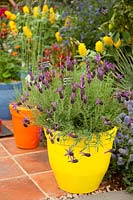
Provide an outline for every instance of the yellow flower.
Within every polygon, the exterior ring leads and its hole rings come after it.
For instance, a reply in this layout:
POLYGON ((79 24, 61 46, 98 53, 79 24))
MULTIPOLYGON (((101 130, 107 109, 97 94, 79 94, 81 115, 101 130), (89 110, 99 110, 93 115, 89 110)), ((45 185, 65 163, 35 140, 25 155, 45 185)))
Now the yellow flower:
POLYGON ((113 41, 111 37, 107 36, 105 36, 104 35, 103 40, 106 45, 112 46, 113 45, 113 41))
POLYGON ((37 6, 33 8, 33 13, 34 17, 38 17, 39 15, 39 6, 37 6))
POLYGON ((48 5, 46 4, 44 4, 42 10, 43 13, 47 13, 49 9, 48 10, 48 5))
POLYGON ((55 14, 53 8, 51 6, 50 11, 49 20, 52 25, 55 21, 55 14))
POLYGON ((96 52, 102 53, 103 49, 103 43, 101 41, 97 41, 95 45, 95 48, 96 52))
POLYGON ((87 52, 87 51, 86 47, 84 43, 80 43, 78 46, 78 49, 79 55, 84 56, 86 56, 87 52))
POLYGON ((57 42, 61 42, 63 40, 62 37, 61 37, 59 32, 56 32, 55 35, 57 42))
POLYGON ((70 16, 66 17, 64 25, 65 27, 69 27, 73 25, 72 24, 70 16))
POLYGON ((28 27, 26 26, 24 26, 23 29, 23 31, 26 37, 29 39, 32 37, 32 33, 28 27))
POLYGON ((16 29, 16 23, 13 21, 9 21, 9 25, 12 30, 15 29, 16 29))
POLYGON ((120 37, 116 43, 114 43, 114 45, 117 49, 118 48, 120 47, 122 42, 121 43, 120 37))
POLYGON ((16 15, 12 13, 9 11, 5 11, 5 13, 6 17, 10 20, 15 20, 16 19, 16 15))
POLYGON ((23 8, 23 12, 27 14, 29 14, 30 10, 29 12, 29 7, 28 6, 24 6, 23 8))

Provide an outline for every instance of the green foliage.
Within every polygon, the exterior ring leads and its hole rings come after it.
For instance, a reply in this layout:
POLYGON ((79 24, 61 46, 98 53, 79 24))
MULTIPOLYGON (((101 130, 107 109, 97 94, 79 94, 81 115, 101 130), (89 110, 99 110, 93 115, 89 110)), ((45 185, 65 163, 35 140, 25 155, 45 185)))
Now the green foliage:
POLYGON ((132 27, 133 21, 133 1, 131 0, 116 0, 113 7, 113 13, 111 18, 102 24, 100 28, 104 33, 105 34, 110 34, 115 42, 120 38, 122 39, 122 43, 124 47, 125 46, 132 45, 133 43, 133 31, 132 27))
POLYGON ((20 75, 21 63, 19 59, 9 53, 5 51, 1 50, 0 53, 0 82, 8 82, 18 80, 20 80, 20 75))
POLYGON ((131 54, 130 54, 126 51, 117 50, 115 54, 114 55, 116 63, 116 69, 122 76, 121 80, 120 81, 117 85, 117 87, 124 90, 131 91, 133 90, 133 58, 131 54))

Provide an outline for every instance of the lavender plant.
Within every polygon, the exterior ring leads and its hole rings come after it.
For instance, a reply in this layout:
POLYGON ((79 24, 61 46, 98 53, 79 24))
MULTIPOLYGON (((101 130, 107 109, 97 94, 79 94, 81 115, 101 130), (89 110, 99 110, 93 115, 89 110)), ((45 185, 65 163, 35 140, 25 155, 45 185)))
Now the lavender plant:
MULTIPOLYGON (((85 145, 85 149, 94 136, 96 138, 96 147, 100 142, 100 134, 110 129, 115 125, 114 122, 115 117, 120 113, 119 106, 119 102, 115 99, 113 94, 114 92, 113 84, 114 80, 110 77, 110 73, 114 70, 114 65, 106 61, 102 62, 100 57, 96 56, 93 61, 94 68, 92 70, 88 58, 86 61, 85 66, 81 69, 78 65, 75 60, 67 59, 65 65, 61 66, 59 70, 54 68, 48 69, 47 63, 39 67, 39 73, 35 75, 31 73, 29 75, 30 81, 28 81, 29 99, 25 98, 25 100, 22 105, 30 102, 29 106, 34 109, 35 107, 40 114, 35 114, 36 123, 40 126, 46 128, 46 131, 50 138, 52 143, 55 143, 56 141, 60 141, 60 136, 66 137, 74 139, 74 144, 67 149, 67 153, 70 157, 69 161, 74 162, 78 161, 74 156, 74 151, 72 147, 80 142, 82 138, 86 138, 85 145)), ((86 153, 85 156, 89 156, 86 153)))

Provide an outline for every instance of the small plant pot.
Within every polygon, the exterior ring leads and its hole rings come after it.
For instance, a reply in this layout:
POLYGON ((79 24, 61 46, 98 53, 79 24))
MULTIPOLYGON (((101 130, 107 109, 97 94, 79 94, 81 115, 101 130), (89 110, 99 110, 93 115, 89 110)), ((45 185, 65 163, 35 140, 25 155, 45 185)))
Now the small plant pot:
POLYGON ((67 156, 63 156, 66 154, 66 149, 68 149, 72 143, 72 138, 58 141, 53 142, 52 144, 48 134, 46 134, 46 130, 44 129, 45 134, 47 139, 48 153, 50 164, 55 176, 58 186, 63 190, 70 193, 76 193, 80 194, 89 193, 94 191, 97 190, 108 168, 110 162, 111 154, 112 153, 108 152, 112 147, 114 138, 118 129, 115 126, 112 130, 108 131, 105 137, 103 135, 101 142, 101 146, 100 144, 98 148, 95 147, 93 143, 89 145, 89 153, 92 155, 89 157, 87 157, 80 154, 81 149, 85 148, 84 147, 84 142, 82 141, 78 145, 74 147, 74 154, 76 158, 78 158, 79 162, 75 163, 73 163, 69 161, 67 156), (108 138, 111 133, 113 135, 111 139, 108 138))
POLYGON ((40 127, 36 126, 38 125, 33 124, 33 120, 34 121, 32 113, 30 109, 29 109, 18 107, 17 108, 19 112, 18 112, 14 109, 12 104, 10 104, 9 107, 12 116, 12 120, 13 126, 14 134, 16 145, 17 147, 25 149, 32 149, 37 147, 39 143, 39 135, 40 127), (24 122, 25 118, 29 120, 30 123, 28 124, 24 124, 24 122))

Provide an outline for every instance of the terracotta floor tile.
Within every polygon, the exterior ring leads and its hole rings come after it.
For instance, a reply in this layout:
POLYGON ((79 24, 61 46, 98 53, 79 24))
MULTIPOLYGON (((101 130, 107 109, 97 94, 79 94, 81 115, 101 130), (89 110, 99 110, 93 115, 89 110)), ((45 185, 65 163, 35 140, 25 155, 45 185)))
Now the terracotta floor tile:
POLYGON ((23 155, 19 156, 16 157, 16 159, 23 168, 30 174, 38 172, 42 172, 51 170, 48 159, 47 152, 48 151, 43 151, 45 152, 39 152, 28 154, 23 155))
POLYGON ((66 194, 65 192, 58 188, 58 187, 57 183, 53 174, 53 172, 47 172, 49 173, 44 173, 33 175, 32 176, 32 177, 43 190, 45 192, 51 197, 59 197, 66 194))
POLYGON ((7 156, 8 156, 7 152, 0 146, 0 158, 7 156))
POLYGON ((15 139, 14 138, 10 138, 8 139, 3 140, 5 139, 1 140, 0 139, 1 144, 13 155, 22 154, 29 152, 34 152, 42 150, 44 150, 47 148, 45 147, 40 147, 40 146, 34 149, 21 149, 17 147, 16 148, 15 139))
POLYGON ((23 178, 15 178, 11 180, 0 181, 0 200, 40 200, 44 199, 45 195, 35 186, 33 182, 26 177, 21 177, 23 178))
POLYGON ((12 159, 7 157, 8 158, 3 158, 5 157, 1 158, 0 159, 0 179, 6 178, 13 177, 21 175, 25 174, 22 172, 22 171, 12 159))

